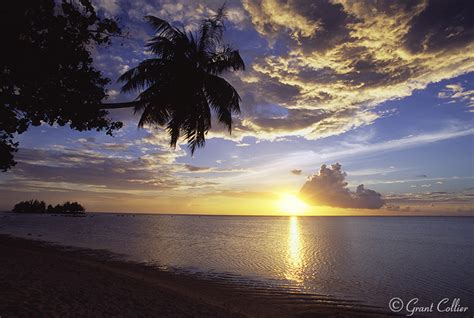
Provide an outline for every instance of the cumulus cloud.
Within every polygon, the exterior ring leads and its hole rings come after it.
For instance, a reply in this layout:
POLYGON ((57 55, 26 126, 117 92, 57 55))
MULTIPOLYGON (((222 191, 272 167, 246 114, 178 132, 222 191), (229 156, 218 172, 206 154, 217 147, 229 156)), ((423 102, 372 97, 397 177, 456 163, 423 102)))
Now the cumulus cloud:
POLYGON ((325 205, 335 207, 362 209, 380 209, 385 203, 381 194, 373 190, 367 189, 362 184, 357 187, 356 191, 352 191, 348 188, 348 184, 345 179, 347 174, 341 170, 342 166, 337 162, 329 167, 325 164, 321 166, 320 170, 317 174, 311 175, 301 189, 300 192, 305 199, 317 205, 325 205))

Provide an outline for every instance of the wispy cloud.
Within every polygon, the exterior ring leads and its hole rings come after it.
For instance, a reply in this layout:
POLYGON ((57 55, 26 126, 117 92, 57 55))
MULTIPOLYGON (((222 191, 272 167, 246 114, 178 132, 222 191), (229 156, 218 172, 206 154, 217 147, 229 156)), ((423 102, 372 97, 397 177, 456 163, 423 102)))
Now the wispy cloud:
POLYGON ((291 170, 294 166, 305 167, 317 166, 325 162, 347 158, 353 159, 361 156, 412 148, 445 140, 457 138, 474 134, 474 128, 470 127, 461 127, 449 126, 443 130, 400 138, 377 143, 370 143, 354 144, 342 143, 342 145, 327 146, 317 151, 296 151, 286 154, 267 156, 268 155, 258 158, 254 158, 254 162, 265 162, 254 167, 252 172, 236 176, 230 177, 222 181, 227 183, 258 182, 272 182, 271 178, 265 178, 278 172, 291 170))
POLYGON ((442 99, 448 99, 449 103, 453 103, 457 101, 464 103, 470 108, 470 112, 474 112, 474 90, 467 90, 459 83, 455 84, 450 84, 446 85, 442 91, 438 93, 438 97, 442 99))
POLYGON ((378 143, 366 144, 355 144, 344 149, 332 151, 327 151, 319 156, 323 158, 341 157, 347 155, 360 155, 370 153, 376 153, 384 151, 392 151, 410 148, 445 140, 466 136, 474 134, 474 128, 470 127, 451 127, 446 129, 434 132, 408 136, 403 138, 378 143))

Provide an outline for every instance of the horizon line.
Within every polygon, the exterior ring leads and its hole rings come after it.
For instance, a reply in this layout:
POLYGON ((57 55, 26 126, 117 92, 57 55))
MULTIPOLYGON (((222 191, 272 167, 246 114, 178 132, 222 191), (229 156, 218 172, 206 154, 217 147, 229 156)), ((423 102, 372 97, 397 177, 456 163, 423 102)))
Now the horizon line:
MULTIPOLYGON (((419 214, 421 215, 413 214, 408 215, 398 214, 391 214, 389 215, 385 214, 363 215, 359 214, 349 215, 344 214, 332 215, 323 214, 321 215, 287 214, 218 214, 210 214, 188 213, 171 213, 149 212, 122 212, 100 211, 93 211, 87 212, 87 210, 84 214, 98 213, 99 214, 112 214, 121 215, 125 214, 134 215, 149 215, 172 216, 193 216, 216 217, 474 217, 474 214, 455 214, 451 215, 441 214, 419 214)), ((24 214, 38 214, 59 215, 64 213, 50 213, 46 212, 42 213, 21 213, 9 211, 0 211, 0 213, 24 214)))

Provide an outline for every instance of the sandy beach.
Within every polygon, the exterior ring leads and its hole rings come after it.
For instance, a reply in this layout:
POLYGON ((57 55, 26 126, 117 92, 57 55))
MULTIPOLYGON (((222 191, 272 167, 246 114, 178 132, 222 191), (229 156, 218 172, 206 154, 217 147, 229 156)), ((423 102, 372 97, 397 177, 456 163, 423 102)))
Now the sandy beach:
POLYGON ((0 317, 108 317, 112 316, 119 317, 312 317, 316 316, 337 317, 372 317, 385 316, 381 312, 371 308, 356 308, 321 297, 309 297, 296 293, 283 293, 273 290, 237 286, 221 281, 211 281, 183 275, 178 275, 161 271, 146 265, 120 261, 105 251, 66 248, 29 240, 0 235, 0 317))

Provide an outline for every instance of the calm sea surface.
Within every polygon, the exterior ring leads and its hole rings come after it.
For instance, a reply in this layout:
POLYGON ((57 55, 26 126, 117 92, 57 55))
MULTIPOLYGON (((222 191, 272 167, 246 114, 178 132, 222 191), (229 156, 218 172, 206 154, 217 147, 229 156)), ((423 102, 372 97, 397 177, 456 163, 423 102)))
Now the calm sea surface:
POLYGON ((98 214, 93 212, 86 217, 76 218, 47 215, 15 215, 0 213, 0 233, 43 240, 73 246, 109 250, 116 253, 125 254, 128 259, 155 264, 165 269, 196 273, 202 275, 276 286, 288 289, 333 296, 341 299, 360 300, 368 304, 387 308, 388 301, 395 296, 405 299, 419 297, 421 303, 437 302, 443 298, 460 298, 463 305, 474 308, 474 218, 464 217, 233 217, 211 216, 135 215, 98 214))

